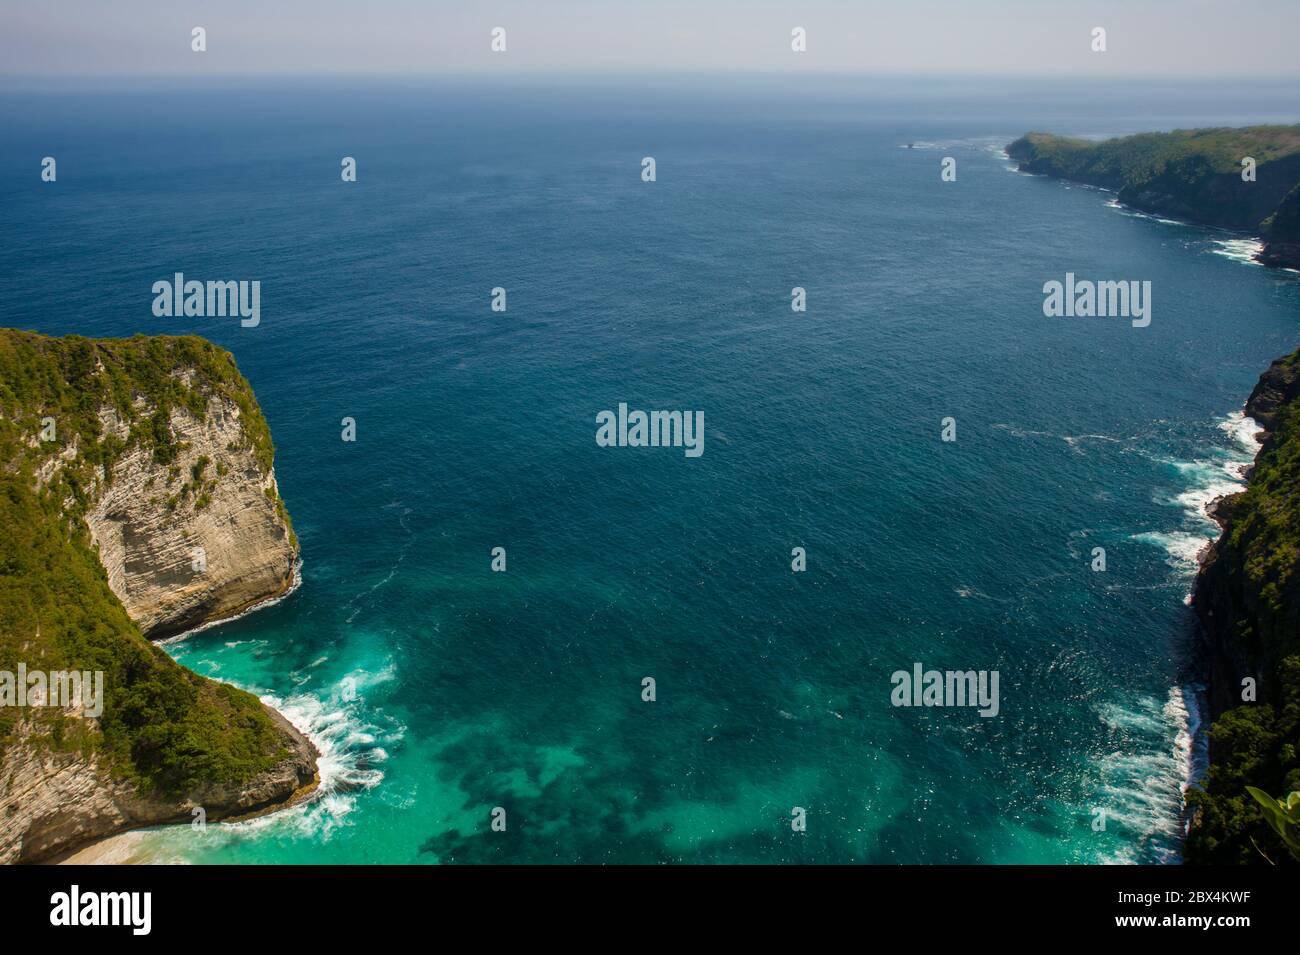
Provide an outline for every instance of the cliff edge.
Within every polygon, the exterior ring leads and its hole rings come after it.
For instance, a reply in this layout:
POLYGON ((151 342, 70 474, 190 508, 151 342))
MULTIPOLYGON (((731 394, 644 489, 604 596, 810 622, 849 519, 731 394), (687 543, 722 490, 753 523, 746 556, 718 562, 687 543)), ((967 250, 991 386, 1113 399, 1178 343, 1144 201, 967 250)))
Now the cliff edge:
POLYGON ((299 799, 317 783, 317 752, 309 740, 252 695, 185 670, 146 639, 183 631, 284 593, 293 581, 298 546, 275 481, 270 433, 250 389, 228 353, 197 337, 137 337, 123 340, 60 339, 0 329, 0 626, 0 862, 43 861, 120 830, 190 819, 197 808, 211 821, 268 810, 299 799), (86 690, 62 701, 54 698, 56 674, 86 674, 86 690), (15 694, 15 675, 42 674, 41 692, 15 694), (91 674, 103 680, 101 693, 89 692, 91 674))
POLYGON ((1203 665, 1211 705, 1210 766, 1201 788, 1188 794, 1193 817, 1185 848, 1186 861, 1197 863, 1284 863, 1291 859, 1278 838, 1264 822, 1244 787, 1251 784, 1276 795, 1300 789, 1300 350, 1271 364, 1251 394, 1244 411, 1264 428, 1264 439, 1244 492, 1221 499, 1214 512, 1224 531, 1204 557, 1194 592, 1194 607, 1201 624, 1203 665))

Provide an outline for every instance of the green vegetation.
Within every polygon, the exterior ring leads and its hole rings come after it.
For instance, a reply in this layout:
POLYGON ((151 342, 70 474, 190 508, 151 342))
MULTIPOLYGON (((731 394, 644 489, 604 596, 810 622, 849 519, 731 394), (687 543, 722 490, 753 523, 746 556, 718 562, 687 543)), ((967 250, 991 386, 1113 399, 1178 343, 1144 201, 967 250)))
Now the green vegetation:
POLYGON ((1025 171, 1092 184, 1117 191, 1120 201, 1139 209, 1214 225, 1261 232, 1271 239, 1290 240, 1299 234, 1300 195, 1293 194, 1300 180, 1300 125, 1181 130, 1165 133, 1149 133, 1097 142, 1032 132, 1007 146, 1008 153, 1025 171), (1242 181, 1242 160, 1248 156, 1256 161, 1256 180, 1242 181))
MULTIPOLYGON (((17 719, 32 721, 27 743, 102 755, 114 774, 166 795, 184 792, 201 783, 240 783, 275 764, 284 745, 259 701, 253 695, 190 673, 145 639, 109 587, 82 517, 93 502, 96 482, 110 479, 112 463, 133 446, 147 447, 161 465, 174 460, 179 449, 170 425, 171 408, 184 408, 200 419, 206 417, 209 397, 222 395, 239 405, 244 432, 263 467, 270 469, 273 455, 270 433, 251 391, 228 353, 197 337, 137 337, 125 340, 58 339, 0 328, 0 669, 15 671, 20 660, 30 669, 104 671, 105 700, 98 726, 55 709, 0 709, 0 748, 12 744, 17 719), (128 427, 125 439, 101 433, 100 408, 112 408, 128 427), (37 469, 53 455, 77 452, 38 490, 37 469), (54 418, 55 441, 38 441, 45 418, 54 418)), ((206 496, 204 476, 211 463, 202 458, 192 469, 193 493, 206 496)))
MULTIPOLYGON (((1247 582, 1262 598, 1260 618, 1254 629, 1260 632, 1241 635, 1252 640, 1286 641, 1285 652, 1300 652, 1300 630, 1295 628, 1300 618, 1300 609, 1295 602, 1300 564, 1300 400, 1292 400, 1279 409, 1271 441, 1257 460, 1246 490, 1231 506, 1231 547, 1243 556, 1247 582)), ((1300 369, 1300 349, 1283 360, 1283 367, 1300 369)))
POLYGON ((1300 792, 1291 792, 1285 801, 1275 798, 1255 787, 1247 787, 1249 794, 1260 804, 1266 820, 1283 841, 1294 860, 1300 861, 1300 792))
POLYGON ((1222 864, 1250 864, 1263 862, 1262 852, 1274 861, 1286 859, 1286 847, 1248 792, 1248 788, 1265 788, 1272 792, 1300 788, 1300 656, 1289 656, 1280 668, 1279 681, 1283 695, 1279 707, 1269 703, 1247 704, 1229 710, 1216 720, 1210 732, 1213 759, 1201 789, 1189 791, 1188 802, 1200 816, 1188 836, 1184 855, 1189 863, 1222 864))
MULTIPOLYGON (((1300 791, 1300 396, 1281 404, 1272 423, 1273 433, 1259 457, 1246 491, 1230 501, 1226 509, 1227 529, 1211 565, 1202 573, 1213 575, 1216 584, 1203 595, 1207 601, 1228 595, 1226 604, 1218 604, 1226 621, 1222 653, 1250 661, 1249 669, 1259 675, 1260 702, 1246 702, 1225 711, 1215 722, 1210 733, 1212 763, 1201 790, 1189 793, 1189 803, 1199 811, 1199 821, 1189 834, 1185 853, 1189 862, 1226 863, 1262 862, 1260 851, 1275 861, 1287 858, 1286 847, 1246 789, 1253 786, 1268 792, 1300 791)), ((1279 378, 1300 367, 1299 350, 1280 363, 1279 378)), ((1198 611, 1203 597, 1198 587, 1198 611)))

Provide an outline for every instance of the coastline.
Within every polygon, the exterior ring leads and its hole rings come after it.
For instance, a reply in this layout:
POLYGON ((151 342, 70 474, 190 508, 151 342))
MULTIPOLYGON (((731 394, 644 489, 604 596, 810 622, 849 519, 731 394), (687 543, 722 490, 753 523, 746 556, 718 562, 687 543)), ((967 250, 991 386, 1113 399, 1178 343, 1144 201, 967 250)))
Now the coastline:
POLYGON ((1213 241, 1223 246, 1214 253, 1237 261, 1278 271, 1300 274, 1300 247, 1285 257, 1277 252, 1278 243, 1270 244, 1269 240, 1257 230, 1231 228, 1186 217, 1182 218, 1133 205, 1123 200, 1119 189, 1051 173, 1029 170, 1026 162, 1019 160, 1003 146, 1000 157, 1017 166, 1007 167, 1012 171, 1026 176, 1062 182, 1107 194, 1106 206, 1127 217, 1146 219, 1163 224, 1199 229, 1222 234, 1213 241))
MULTIPOLYGON (((96 865, 155 864, 153 860, 135 858, 145 842, 147 832, 173 829, 192 824, 192 819, 180 818, 173 822, 153 823, 125 829, 99 837, 40 862, 45 865, 96 865)), ((318 764, 312 780, 297 789, 286 799, 249 812, 212 821, 209 825, 237 824, 272 816, 308 804, 321 794, 323 782, 318 764)), ((272 715, 290 725, 319 752, 324 751, 325 743, 306 726, 293 723, 283 713, 272 707, 263 698, 262 703, 272 715)))
MULTIPOLYGON (((1280 675, 1288 625, 1295 615, 1294 594, 1287 598, 1284 547, 1288 492, 1280 481, 1277 448, 1279 419, 1300 396, 1294 365, 1300 352, 1291 352, 1266 368, 1227 430, 1251 456, 1244 466, 1225 465, 1228 482, 1207 482, 1202 491, 1218 492, 1196 503, 1217 533, 1196 550, 1192 588, 1185 601, 1195 616, 1190 654, 1178 683, 1187 708, 1178 748, 1185 751, 1187 770, 1180 815, 1183 863, 1248 862, 1258 850, 1249 829, 1261 825, 1249 805, 1240 805, 1248 784, 1271 790, 1281 787, 1271 766, 1287 765, 1285 749, 1274 751, 1287 734, 1285 719, 1286 677, 1280 675)), ((1203 181, 1188 188, 1175 184, 1160 166, 1146 178, 1113 171, 1106 162, 1080 163, 1079 154, 1095 157, 1102 151, 1082 146, 1060 146, 1060 138, 1030 133, 1005 149, 1020 171, 1108 192, 1107 206, 1125 215, 1222 232, 1233 237, 1217 242, 1219 254, 1239 262, 1296 274, 1300 269, 1300 243, 1293 242, 1294 192, 1264 221, 1246 213, 1253 198, 1242 194, 1225 205, 1203 181), (1249 221, 1259 221, 1258 233, 1241 228, 1249 221)), ((1217 174, 1221 191, 1228 192, 1230 175, 1217 174)), ((1112 150, 1127 149, 1125 140, 1112 140, 1112 150)))
MULTIPOLYGON (((150 860, 138 860, 133 857, 140 849, 147 832, 191 824, 183 818, 171 823, 150 824, 105 835, 46 860, 40 864, 65 865, 106 865, 150 863, 150 860)), ((302 561, 299 557, 294 563, 289 582, 281 592, 268 597, 259 598, 233 614, 209 621, 181 633, 153 641, 157 645, 177 643, 196 633, 240 619, 281 602, 298 590, 302 583, 302 561)), ((312 781, 298 788, 286 799, 250 812, 213 821, 213 825, 238 823, 269 816, 291 809, 310 800, 319 793, 322 781, 318 764, 312 781)), ((322 741, 311 732, 309 727, 297 725, 282 712, 261 699, 263 705, 271 715, 294 729, 313 746, 318 754, 322 751, 322 741)))
POLYGON ((1300 236, 1296 235, 1300 212, 1300 190, 1293 189, 1300 174, 1300 155, 1293 141, 1300 126, 1264 126, 1230 130, 1196 129, 1118 137, 1095 141, 1031 131, 1005 146, 1004 152, 1020 172, 1111 192, 1114 207, 1130 214, 1146 215, 1166 222, 1224 230, 1243 240, 1260 242, 1252 261, 1267 268, 1300 273, 1300 236), (1281 152, 1260 164, 1257 178, 1252 165, 1250 177, 1237 168, 1236 157, 1255 155, 1270 147, 1281 152))
POLYGON ((1197 617, 1195 667, 1206 688, 1206 718, 1213 728, 1203 782, 1188 798, 1184 856, 1195 864, 1256 863, 1269 856, 1260 845, 1269 832, 1245 795, 1247 787, 1286 792, 1293 761, 1287 741, 1295 736, 1288 700, 1293 698, 1298 602, 1294 576, 1294 533, 1295 415, 1300 402, 1299 348, 1274 362, 1261 374, 1242 411, 1258 449, 1251 466, 1243 471, 1244 490, 1217 498, 1207 511, 1221 532, 1201 558, 1191 605, 1197 617))
MULTIPOLYGON (((1193 822, 1193 808, 1186 800, 1186 793, 1204 780, 1210 764, 1209 749, 1209 732, 1215 715, 1211 700, 1210 680, 1211 674, 1198 640, 1190 661, 1191 680, 1179 682, 1187 704, 1188 771, 1183 790, 1184 802, 1180 817, 1184 835, 1193 822)), ((1191 589, 1183 602, 1192 609, 1197 585, 1202 573, 1219 541, 1228 530, 1226 519, 1219 514, 1220 506, 1241 490, 1215 496, 1203 506, 1203 513, 1220 529, 1217 537, 1207 539, 1196 555, 1196 567, 1191 589)), ((1248 402, 1230 416, 1240 415, 1240 427, 1226 429, 1239 443, 1253 451, 1251 462, 1240 466, 1239 473, 1243 491, 1249 484, 1250 475, 1263 448, 1261 437, 1266 432, 1263 426, 1250 415, 1248 402)))
MULTIPOLYGON (((171 829, 191 824, 187 820, 181 819, 173 823, 153 824, 125 830, 100 837, 90 842, 40 863, 44 865, 111 865, 156 864, 154 860, 136 858, 143 846, 148 832, 171 829)), ((285 801, 244 815, 213 821, 210 825, 237 824, 283 812, 308 802, 318 793, 321 783, 319 771, 313 782, 301 788, 285 801)))

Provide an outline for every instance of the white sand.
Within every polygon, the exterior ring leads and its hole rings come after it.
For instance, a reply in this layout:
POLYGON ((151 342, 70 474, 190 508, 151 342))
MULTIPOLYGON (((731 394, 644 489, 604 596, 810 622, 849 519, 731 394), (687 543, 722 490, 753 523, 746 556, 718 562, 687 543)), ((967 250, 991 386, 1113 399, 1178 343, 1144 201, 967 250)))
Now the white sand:
POLYGON ((132 831, 108 837, 83 848, 59 862, 63 865, 107 865, 138 864, 148 861, 137 854, 145 836, 139 831, 132 831))

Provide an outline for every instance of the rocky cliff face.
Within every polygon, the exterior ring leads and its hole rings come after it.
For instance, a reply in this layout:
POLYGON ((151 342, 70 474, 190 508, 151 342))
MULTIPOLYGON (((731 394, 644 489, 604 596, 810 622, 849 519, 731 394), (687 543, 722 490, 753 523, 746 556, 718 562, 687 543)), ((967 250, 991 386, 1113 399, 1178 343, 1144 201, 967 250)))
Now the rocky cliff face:
MULTIPOLYGON (((1214 717, 1240 703, 1241 680, 1248 676, 1260 681, 1261 700, 1271 688, 1264 684, 1277 670, 1279 659, 1291 637, 1300 634, 1300 580, 1291 575, 1276 579, 1276 575, 1256 576, 1247 571, 1261 534, 1266 529, 1246 507, 1245 493, 1225 497, 1216 504, 1214 515, 1224 531, 1205 556, 1194 593, 1194 606, 1203 626, 1212 708, 1214 717)), ((1263 428, 1264 439, 1256 462, 1276 457, 1279 450, 1278 420, 1300 397, 1300 352, 1274 362, 1261 377, 1246 403, 1245 412, 1263 428)))
POLYGON ((1224 531, 1205 556, 1193 597, 1202 632, 1202 672, 1208 685, 1213 724, 1209 735, 1211 764, 1201 787, 1187 795, 1194 812, 1184 849, 1187 862, 1215 864, 1261 864, 1288 860, 1287 849, 1262 819, 1245 787, 1253 786, 1279 795, 1300 789, 1300 353, 1276 361, 1258 382, 1245 409, 1266 433, 1245 491, 1222 499, 1214 512, 1224 531))
POLYGON ((275 483, 269 432, 249 388, 227 353, 195 338, 109 340, 59 339, 0 329, 0 632, 0 671, 80 669, 104 671, 103 713, 93 719, 84 712, 0 706, 0 863, 46 861, 119 831, 169 822, 189 822, 198 807, 209 822, 267 811, 304 797, 318 783, 316 747, 282 717, 249 694, 184 670, 142 637, 174 634, 283 594, 292 584, 298 548, 275 483))
POLYGON ((117 778, 96 756, 53 752, 41 745, 25 745, 21 726, 15 743, 8 746, 0 763, 0 864, 49 861, 101 838, 132 829, 168 823, 193 823, 195 809, 201 809, 207 822, 236 818, 285 807, 309 795, 317 782, 317 748, 279 714, 266 709, 287 745, 286 755, 273 768, 240 785, 204 785, 178 798, 165 798, 117 778))
POLYGON ((1266 242, 1264 247, 1257 257, 1260 263, 1270 268, 1285 268, 1300 271, 1300 242, 1287 242, 1270 239, 1266 242))
MULTIPOLYGON (((279 498, 273 470, 263 473, 252 448, 244 441, 239 407, 233 402, 215 397, 210 399, 204 421, 181 409, 173 409, 169 422, 182 450, 167 468, 157 466, 148 450, 137 446, 115 463, 86 519, 113 591, 147 637, 156 638, 176 634, 209 621, 232 616, 261 601, 283 594, 292 586, 297 548, 277 505, 279 498)), ((125 439, 127 427, 109 407, 100 411, 105 433, 125 439)))

